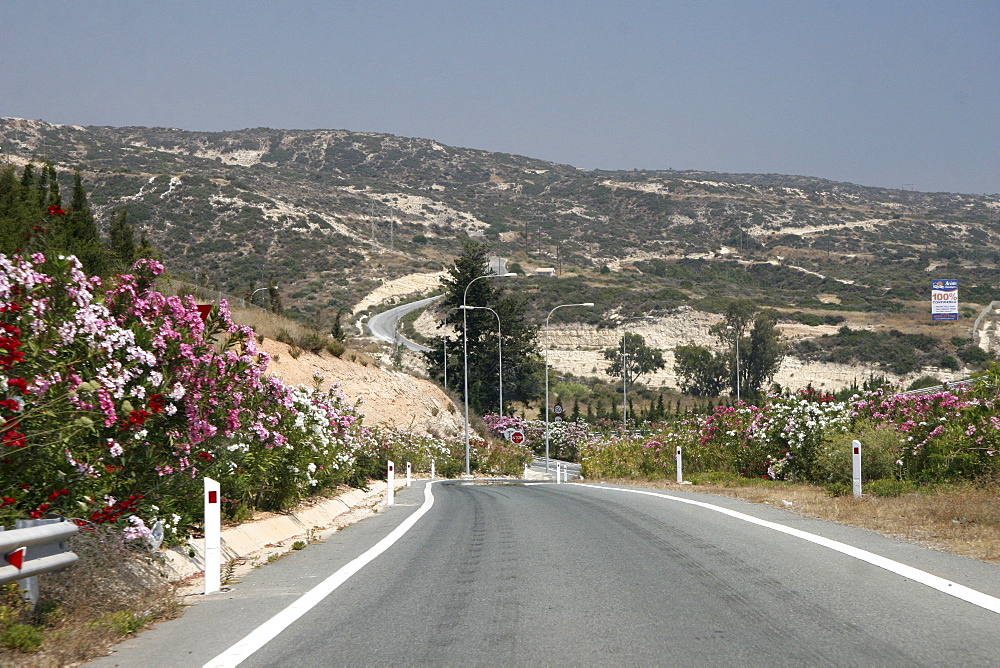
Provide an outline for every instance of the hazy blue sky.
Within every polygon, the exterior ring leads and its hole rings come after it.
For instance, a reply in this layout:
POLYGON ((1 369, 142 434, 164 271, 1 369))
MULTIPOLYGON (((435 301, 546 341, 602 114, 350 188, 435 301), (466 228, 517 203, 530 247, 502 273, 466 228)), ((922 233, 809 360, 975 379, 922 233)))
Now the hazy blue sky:
POLYGON ((225 130, 259 126, 304 129, 332 128, 431 138, 450 145, 521 154, 589 169, 663 168, 799 174, 880 186, 979 193, 1000 193, 1000 1, 687 1, 409 2, 376 0, 305 2, 0 0, 0 114, 69 124, 166 126, 192 130, 225 130))

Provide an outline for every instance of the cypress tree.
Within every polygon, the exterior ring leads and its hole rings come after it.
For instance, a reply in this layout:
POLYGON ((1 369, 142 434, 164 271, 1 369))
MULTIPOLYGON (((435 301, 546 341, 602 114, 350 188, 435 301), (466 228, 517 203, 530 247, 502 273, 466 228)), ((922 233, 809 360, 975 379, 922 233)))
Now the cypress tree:
POLYGON ((140 240, 138 248, 136 250, 136 260, 141 259, 149 259, 160 260, 161 258, 159 253, 148 239, 146 233, 143 231, 140 235, 140 240))
POLYGON ((113 216, 109 228, 109 242, 108 246, 116 265, 116 269, 126 271, 130 269, 138 258, 135 240, 135 232, 133 226, 128 222, 127 208, 116 212, 113 216))
POLYGON ((25 189, 17 177, 13 167, 9 166, 0 171, 0 253, 11 254, 24 247, 27 242, 32 225, 36 217, 34 208, 27 203, 24 197, 25 189))
MULTIPOLYGON (((82 183, 82 178, 78 170, 74 176, 71 208, 62 219, 53 238, 54 250, 74 255, 78 258, 87 273, 95 275, 105 275, 111 268, 110 256, 103 244, 82 183)), ((50 187, 50 198, 48 206, 58 206, 58 186, 53 169, 49 179, 57 188, 53 191, 50 187)), ((48 165, 46 171, 52 166, 48 165)))
MULTIPOLYGON (((44 169, 44 182, 47 182, 47 186, 42 203, 43 207, 54 206, 62 208, 62 203, 59 186, 57 173, 51 162, 46 161, 44 169)), ((89 214, 89 204, 86 204, 86 197, 82 187, 82 181, 79 186, 82 198, 89 214)), ((77 179, 79 179, 79 172, 77 172, 77 179)))

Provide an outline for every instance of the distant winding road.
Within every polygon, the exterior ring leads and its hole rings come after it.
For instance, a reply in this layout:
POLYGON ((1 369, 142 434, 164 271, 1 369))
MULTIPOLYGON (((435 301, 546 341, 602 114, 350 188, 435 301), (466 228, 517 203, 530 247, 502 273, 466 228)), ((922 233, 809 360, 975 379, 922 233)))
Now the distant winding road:
MULTIPOLYGON (((395 307, 371 317, 367 324, 373 338, 393 344, 396 335, 396 327, 399 320, 408 313, 427 306, 436 301, 442 299, 444 295, 439 295, 395 307)), ((420 352, 427 352, 431 350, 400 335, 396 340, 410 350, 420 352)))

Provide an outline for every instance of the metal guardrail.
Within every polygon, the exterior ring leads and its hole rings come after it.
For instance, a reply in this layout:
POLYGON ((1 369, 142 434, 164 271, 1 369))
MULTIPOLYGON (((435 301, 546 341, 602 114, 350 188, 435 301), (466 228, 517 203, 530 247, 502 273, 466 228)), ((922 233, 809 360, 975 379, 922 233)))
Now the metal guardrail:
POLYGON ((930 394, 957 389, 966 389, 972 387, 977 379, 969 378, 962 380, 924 388, 899 393, 895 396, 908 396, 930 394))
POLYGON ((0 556, 4 557, 0 565, 0 584, 21 580, 68 567, 74 564, 78 559, 77 555, 67 549, 65 540, 78 532, 78 526, 72 522, 52 519, 50 520, 18 520, 15 530, 4 530, 0 526, 0 556))

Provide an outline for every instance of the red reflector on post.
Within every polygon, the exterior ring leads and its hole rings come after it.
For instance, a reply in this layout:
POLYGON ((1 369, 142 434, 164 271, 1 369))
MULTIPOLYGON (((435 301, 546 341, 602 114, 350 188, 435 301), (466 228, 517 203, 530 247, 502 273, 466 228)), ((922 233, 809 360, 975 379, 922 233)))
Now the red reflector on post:
POLYGON ((854 452, 855 455, 859 454, 859 448, 855 447, 853 452, 854 452))
POLYGON ((208 503, 213 504, 218 503, 218 493, 213 490, 208 492, 208 503))
POLYGON ((5 555, 7 562, 19 570, 22 570, 24 559, 26 552, 26 547, 21 547, 5 555))

